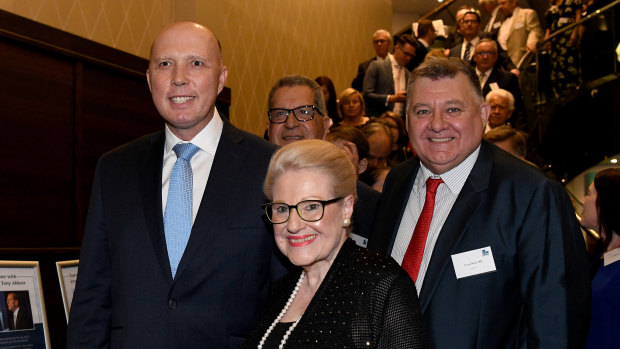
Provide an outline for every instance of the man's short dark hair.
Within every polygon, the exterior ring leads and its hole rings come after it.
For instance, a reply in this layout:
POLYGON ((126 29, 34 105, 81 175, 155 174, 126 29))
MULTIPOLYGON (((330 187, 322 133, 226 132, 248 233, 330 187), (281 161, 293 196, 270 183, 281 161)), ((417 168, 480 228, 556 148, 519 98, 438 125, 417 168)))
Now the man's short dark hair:
POLYGON ((507 125, 502 125, 491 130, 483 135, 483 139, 484 139, 494 144, 500 142, 509 141, 512 149, 514 150, 516 154, 522 157, 525 157, 527 149, 526 144, 526 138, 525 134, 521 131, 513 128, 507 125))
POLYGON ((417 37, 419 38, 424 37, 428 34, 429 31, 434 31, 435 30, 433 26, 431 21, 426 19, 420 19, 418 22, 418 33, 417 37))
POLYGON ((347 126, 338 126, 330 128, 329 132, 326 137, 325 141, 343 140, 351 142, 356 145, 358 154, 359 160, 366 158, 368 158, 369 152, 369 144, 366 138, 360 129, 355 127, 347 126))
POLYGON ((459 74, 463 74, 467 77, 469 82, 476 97, 478 97, 483 103, 484 99, 480 86, 480 82, 479 78, 476 74, 475 70, 468 62, 456 57, 443 58, 435 57, 428 57, 411 74, 408 85, 408 96, 412 95, 411 89, 415 81, 420 78, 427 78, 433 80, 437 80, 446 78, 453 79, 459 74))
POLYGON ((269 94, 268 101, 268 109, 274 108, 274 103, 273 98, 276 90, 282 87, 307 86, 312 89, 314 97, 314 103, 322 115, 326 115, 325 104, 324 98, 321 87, 313 80, 307 77, 300 75, 290 75, 280 78, 273 86, 269 94))
POLYGON ((417 42, 413 37, 412 35, 408 34, 402 34, 404 35, 400 35, 397 39, 396 44, 402 47, 406 44, 410 44, 411 46, 416 47, 417 43, 417 42))

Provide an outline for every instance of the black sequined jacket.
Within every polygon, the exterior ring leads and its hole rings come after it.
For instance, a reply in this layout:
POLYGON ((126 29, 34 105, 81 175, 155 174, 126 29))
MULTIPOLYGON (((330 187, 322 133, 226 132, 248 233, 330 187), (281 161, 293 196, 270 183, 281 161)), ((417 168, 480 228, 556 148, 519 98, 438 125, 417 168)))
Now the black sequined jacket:
MULTIPOLYGON (((392 258, 372 252, 358 246, 350 238, 343 245, 326 276, 307 308, 301 320, 290 335, 284 348, 384 348, 388 349, 408 348, 425 348, 426 336, 418 303, 417 293, 414 284, 408 275, 392 258)), ((242 348, 256 348, 267 329, 283 308, 291 293, 299 277, 300 271, 290 273, 274 284, 263 313, 256 327, 242 348)))

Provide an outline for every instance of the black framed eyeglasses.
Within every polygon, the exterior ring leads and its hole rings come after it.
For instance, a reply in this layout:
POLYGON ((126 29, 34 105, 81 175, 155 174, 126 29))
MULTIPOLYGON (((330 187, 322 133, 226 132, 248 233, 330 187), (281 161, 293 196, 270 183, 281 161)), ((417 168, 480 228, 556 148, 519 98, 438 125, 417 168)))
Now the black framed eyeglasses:
POLYGON ((313 222, 318 221, 323 218, 325 206, 337 202, 344 197, 338 197, 330 200, 305 200, 300 202, 295 205, 290 205, 280 202, 273 202, 263 205, 267 218, 274 224, 280 224, 289 221, 291 209, 295 209, 302 220, 309 222, 313 222))
POLYGON ((304 105, 292 109, 274 108, 268 110, 268 115, 270 122, 278 124, 286 122, 291 112, 292 112, 296 120, 303 122, 309 121, 313 119, 316 111, 321 115, 323 115, 321 111, 317 107, 313 105, 304 105))

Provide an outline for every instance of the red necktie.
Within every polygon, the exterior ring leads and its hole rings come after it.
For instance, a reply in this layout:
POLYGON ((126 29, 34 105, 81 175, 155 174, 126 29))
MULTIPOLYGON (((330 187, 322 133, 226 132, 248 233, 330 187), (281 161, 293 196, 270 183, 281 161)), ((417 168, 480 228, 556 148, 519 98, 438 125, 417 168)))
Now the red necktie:
POLYGON ((402 263, 402 267, 410 276, 415 283, 419 272, 421 261, 423 256, 427 237, 434 210, 435 198, 438 186, 443 182, 440 177, 436 179, 429 177, 426 182, 426 196, 423 208, 416 225, 411 239, 402 263))

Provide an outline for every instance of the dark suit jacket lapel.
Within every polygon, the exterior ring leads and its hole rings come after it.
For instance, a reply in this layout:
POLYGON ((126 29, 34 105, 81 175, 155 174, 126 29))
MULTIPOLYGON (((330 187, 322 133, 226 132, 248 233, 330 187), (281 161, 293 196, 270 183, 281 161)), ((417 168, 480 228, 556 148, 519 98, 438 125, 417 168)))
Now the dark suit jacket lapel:
MULTIPOLYGON (((239 144, 243 140, 243 135, 239 132, 228 122, 224 121, 223 129, 204 194, 198 211, 186 249, 179 264, 175 280, 179 278, 188 264, 189 264, 203 245, 208 244, 209 241, 217 238, 217 234, 211 234, 215 230, 221 230, 220 221, 220 212, 223 205, 219 203, 226 198, 223 194, 226 188, 232 187, 235 183, 235 178, 234 174, 243 171, 243 164, 247 154, 240 149, 239 144)), ((223 251, 213 251, 212 255, 221 255, 223 251)))
POLYGON ((401 220, 407 204, 417 172, 420 167, 419 160, 416 158, 407 161, 400 166, 404 166, 403 170, 395 173, 389 181, 396 184, 390 186, 389 192, 382 193, 379 206, 387 205, 387 209, 381 211, 382 217, 376 217, 374 223, 373 232, 380 232, 380 234, 373 234, 371 241, 374 250, 390 255, 391 253, 401 220), (381 226, 387 222, 394 222, 386 227, 381 226), (372 239, 378 240, 375 245, 372 239))
POLYGON ((455 252, 455 248, 468 228, 470 222, 486 198, 486 191, 488 187, 492 164, 492 158, 488 151, 488 145, 483 142, 478 158, 456 201, 453 206, 441 230, 433 251, 420 294, 420 304, 422 312, 424 313, 440 280, 444 277, 444 273, 450 273, 453 278, 455 273, 450 266, 451 262, 451 255, 455 252))
POLYGON ((142 200, 142 204, 144 208, 145 220, 156 254, 163 271, 171 281, 172 278, 163 225, 163 219, 161 195, 161 184, 163 160, 163 155, 165 140, 165 133, 162 131, 152 137, 150 147, 145 155, 145 159, 140 172, 142 200))
POLYGON ((497 72, 498 68, 496 67, 494 67, 486 82, 482 89, 483 95, 485 96, 491 91, 490 84, 497 81, 497 72))

